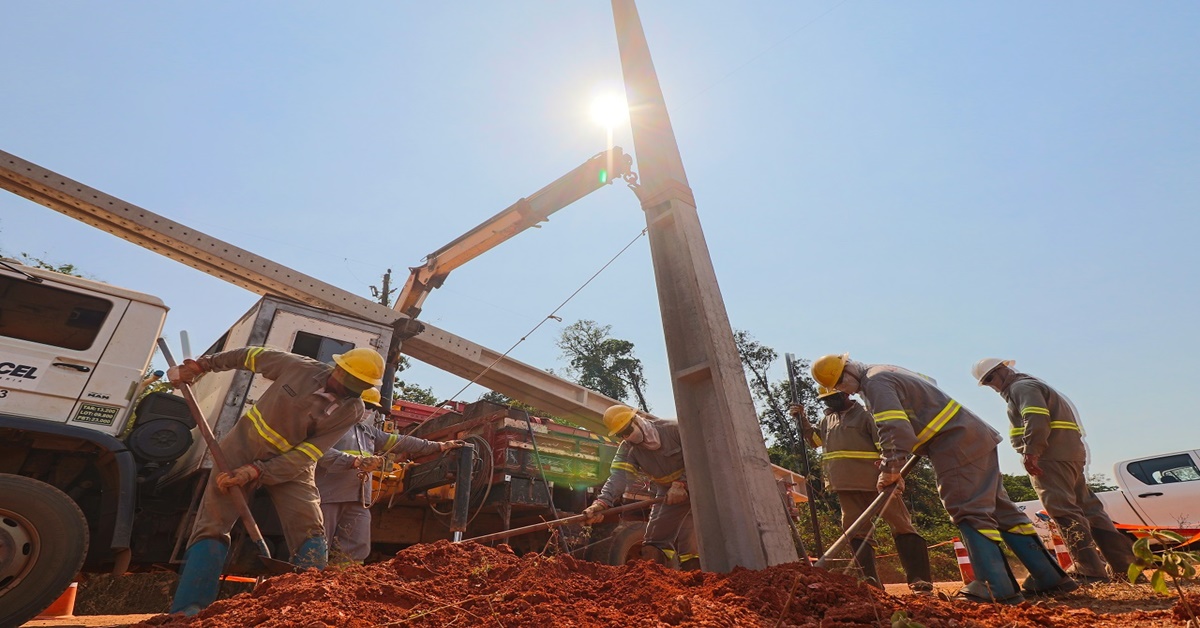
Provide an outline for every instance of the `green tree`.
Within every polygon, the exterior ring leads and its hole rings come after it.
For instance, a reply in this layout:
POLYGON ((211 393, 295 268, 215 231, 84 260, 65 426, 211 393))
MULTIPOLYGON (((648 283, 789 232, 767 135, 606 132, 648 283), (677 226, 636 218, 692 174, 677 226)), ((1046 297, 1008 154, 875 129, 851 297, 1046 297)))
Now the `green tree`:
POLYGON ((23 252, 20 255, 21 262, 28 266, 77 277, 85 277, 74 264, 55 264, 38 257, 34 257, 27 253, 23 252))
POLYGON ((1002 474, 1002 481, 1005 489, 1012 501, 1016 502, 1036 500, 1039 499, 1032 485, 1028 475, 1018 475, 1002 474))
POLYGON ((565 328, 560 335, 556 345, 562 350, 562 356, 568 360, 567 375, 583 386, 615 399, 624 401, 633 396, 642 410, 651 410, 643 392, 647 384, 641 361, 633 355, 634 344, 629 341, 610 337, 611 326, 598 324, 591 320, 580 320, 565 328))

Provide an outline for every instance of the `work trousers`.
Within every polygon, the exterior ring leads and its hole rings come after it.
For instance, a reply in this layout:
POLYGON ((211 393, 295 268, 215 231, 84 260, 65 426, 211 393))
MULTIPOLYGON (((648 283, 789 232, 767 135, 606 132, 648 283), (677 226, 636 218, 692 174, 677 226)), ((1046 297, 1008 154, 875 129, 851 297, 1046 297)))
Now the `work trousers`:
MULTIPOLYGON (((690 509, 690 500, 680 504, 668 505, 664 502, 653 506, 647 523, 643 544, 656 547, 665 552, 674 551, 681 562, 699 556, 695 532, 690 509)), ((666 488, 661 488, 659 496, 665 496, 666 488)))
MULTIPOLYGON (((315 464, 300 471, 294 479, 265 487, 277 513, 290 554, 294 554, 307 538, 324 536, 324 529, 319 495, 314 478, 315 464)), ((212 538, 223 540, 227 545, 230 541, 230 532, 240 517, 230 495, 222 492, 215 483, 219 472, 214 468, 210 474, 197 514, 188 546, 201 539, 212 538)), ((253 462, 253 454, 247 446, 235 439, 222 439, 221 446, 227 461, 234 468, 253 462)), ((248 502, 251 502, 257 483, 241 488, 248 502)))
MULTIPOLYGON (((837 496, 841 506, 842 520, 842 529, 847 530, 866 510, 879 494, 873 491, 837 491, 837 496)), ((911 522, 911 517, 901 497, 897 495, 891 499, 880 515, 889 526, 893 536, 917 533, 911 522)), ((865 528, 856 534, 855 538, 865 538, 869 528, 865 528)))
POLYGON ((1029 477, 1033 486, 1047 512, 1057 525, 1080 575, 1101 578, 1108 576, 1101 554, 1111 564, 1117 577, 1122 577, 1135 559, 1132 552, 1132 542, 1117 530, 1098 499, 1087 486, 1083 462, 1069 461, 1039 460, 1038 464, 1043 474, 1029 477))
POLYGON ((961 464, 955 456, 931 457, 931 463, 936 473, 939 495, 955 526, 965 524, 994 540, 1000 542, 999 531, 1016 532, 1019 526, 1032 526, 1029 518, 1021 512, 1011 500, 1003 486, 996 449, 992 449, 989 453, 967 464, 961 464))
POLYGON ((371 512, 359 502, 322 503, 320 508, 323 516, 325 535, 329 543, 330 563, 351 561, 361 563, 368 557, 371 547, 371 512))

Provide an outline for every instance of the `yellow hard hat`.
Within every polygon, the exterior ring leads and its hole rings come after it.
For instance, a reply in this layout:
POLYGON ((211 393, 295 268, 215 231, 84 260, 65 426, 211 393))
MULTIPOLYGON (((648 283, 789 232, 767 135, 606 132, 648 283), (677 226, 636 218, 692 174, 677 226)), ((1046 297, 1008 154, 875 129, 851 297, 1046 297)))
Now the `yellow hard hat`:
POLYGON ((381 355, 372 349, 362 348, 355 348, 344 353, 333 355, 334 362, 350 375, 372 386, 377 386, 381 384, 384 370, 384 361, 381 355))
POLYGON ((837 384, 841 377, 849 357, 848 352, 840 355, 834 355, 832 354, 823 356, 814 361, 811 367, 811 374, 818 384, 827 388, 834 388, 837 384))
POLYGON ((362 400, 367 404, 380 405, 382 400, 380 391, 375 388, 367 388, 361 395, 362 400))
POLYGON ((603 422, 608 429, 610 436, 614 435, 629 425, 635 416, 637 411, 633 408, 625 405, 613 405, 606 410, 603 417, 603 422))
POLYGON ((840 391, 832 388, 828 388, 824 386, 818 386, 818 394, 817 398, 822 399, 839 393, 840 391))

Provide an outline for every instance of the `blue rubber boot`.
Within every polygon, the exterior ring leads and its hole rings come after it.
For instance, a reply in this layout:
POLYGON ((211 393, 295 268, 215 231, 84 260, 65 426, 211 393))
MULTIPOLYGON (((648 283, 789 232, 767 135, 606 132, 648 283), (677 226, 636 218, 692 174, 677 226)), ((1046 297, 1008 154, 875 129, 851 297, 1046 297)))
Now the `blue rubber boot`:
POLYGON ((1036 534, 1030 535, 1003 531, 1002 537, 1013 553, 1028 570, 1031 575, 1022 582, 1022 588, 1025 593, 1040 596, 1051 595, 1070 592, 1078 588, 1079 584, 1065 573, 1054 558, 1049 553, 1036 534))
POLYGON ((184 564, 169 613, 181 613, 189 617, 195 615, 216 600, 219 590, 220 578, 229 549, 221 539, 201 539, 190 546, 185 553, 184 564))
POLYGON ((959 591, 956 599, 977 602, 993 602, 1007 604, 1018 604, 1024 601, 1015 579, 1002 553, 999 543, 988 538, 978 531, 966 524, 958 525, 963 543, 967 549, 976 579, 959 591))
POLYGON ((324 569, 328 562, 328 547, 326 539, 322 536, 317 536, 306 539, 293 555, 291 562, 302 570, 311 568, 324 569))

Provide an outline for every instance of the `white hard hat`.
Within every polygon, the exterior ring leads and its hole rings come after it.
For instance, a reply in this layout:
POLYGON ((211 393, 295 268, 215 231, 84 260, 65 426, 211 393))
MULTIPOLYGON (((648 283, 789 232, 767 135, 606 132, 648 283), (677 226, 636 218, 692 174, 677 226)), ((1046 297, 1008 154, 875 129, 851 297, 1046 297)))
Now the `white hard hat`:
POLYGON ((996 358, 985 358, 975 363, 971 370, 972 375, 981 387, 983 384, 983 380, 993 371, 1001 365, 1011 367, 1015 365, 1015 360, 1004 360, 996 358))

